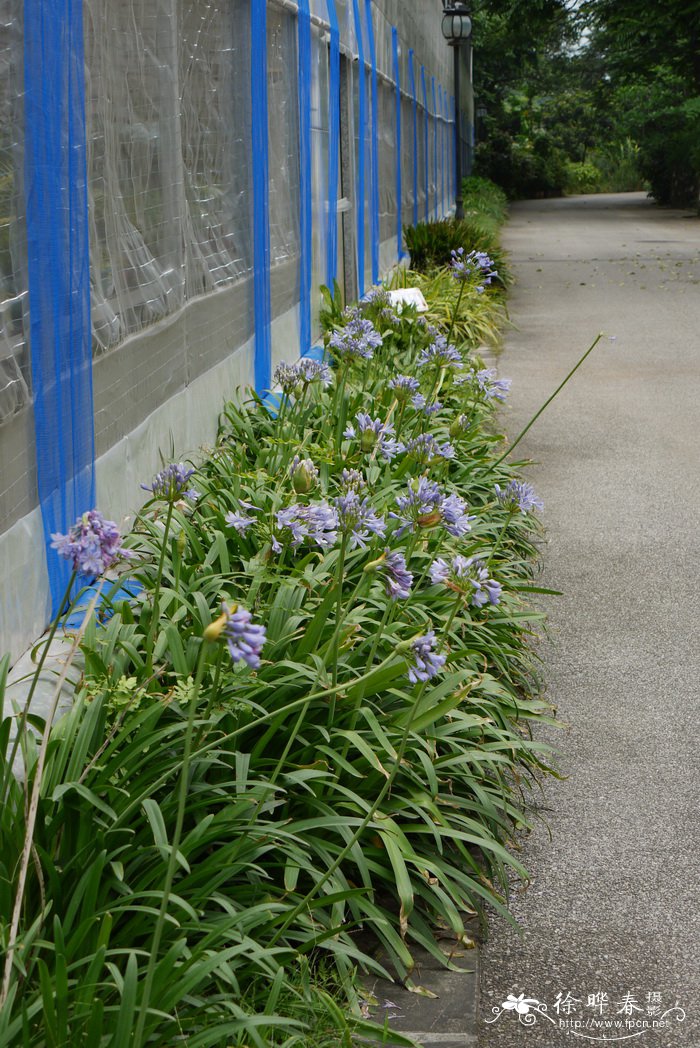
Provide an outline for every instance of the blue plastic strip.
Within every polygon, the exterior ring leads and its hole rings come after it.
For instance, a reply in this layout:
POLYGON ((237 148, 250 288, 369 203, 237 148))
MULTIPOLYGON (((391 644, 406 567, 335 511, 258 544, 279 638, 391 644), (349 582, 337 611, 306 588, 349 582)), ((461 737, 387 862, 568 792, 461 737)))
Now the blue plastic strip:
POLYGON ((326 247, 327 252, 326 265, 326 284, 332 294, 337 276, 338 241, 338 222, 337 215, 339 171, 340 125, 340 46, 339 27, 335 0, 326 0, 330 30, 329 63, 329 147, 328 170, 328 205, 326 247))
POLYGON ((302 354, 311 345, 311 296, 313 243, 312 234, 312 186, 311 182, 312 164, 311 141, 311 89, 312 71, 311 48, 311 26, 309 0, 299 0, 297 19, 298 53, 299 154, 300 186, 300 345, 302 354))
POLYGON ((379 168, 378 145, 378 92, 376 52, 372 12, 372 0, 365 0, 365 12, 367 24, 371 70, 371 233, 371 253, 372 283, 376 285, 379 281, 379 255, 380 233, 379 202, 379 168))
POLYGON ((445 105, 445 96, 441 83, 438 87, 439 112, 440 126, 440 139, 441 159, 440 168, 441 176, 440 180, 441 186, 441 217, 445 217, 445 172, 446 166, 445 105))
POLYGON ((359 0, 353 0, 353 12, 359 59, 358 78, 358 98, 359 116, 356 196, 357 194, 357 247, 358 269, 358 295, 363 298, 365 291, 365 163, 367 120, 366 89, 366 71, 363 39, 359 0))
POLYGON ((425 199, 425 221, 429 222, 429 118, 426 83, 425 69, 424 65, 421 65, 421 81, 424 112, 424 173, 425 199))
POLYGON ((396 123, 395 145, 396 153, 396 198, 397 220, 397 257, 399 261, 406 257, 403 249, 402 226, 402 145, 401 95, 399 49, 398 30, 392 26, 392 38, 393 70, 395 82, 395 101, 396 123))
POLYGON ((70 564, 49 550, 52 532, 66 533, 81 514, 95 506, 91 324, 82 0, 24 0, 25 184, 31 359, 38 494, 42 513, 53 614, 57 611, 70 577, 70 564))
POLYGON ((271 380, 271 338, 269 196, 268 96, 267 77, 267 0, 251 0, 251 86, 252 142, 253 216, 253 284, 255 339, 254 377, 256 390, 260 395, 269 389, 271 380))
POLYGON ((434 217, 438 219, 438 183, 439 179, 438 172, 438 120, 436 90, 436 84, 435 77, 431 77, 431 85, 433 112, 433 164, 434 176, 435 196, 434 217))
POLYGON ((408 55, 409 70, 412 104, 413 128, 413 225, 418 225, 418 140, 417 117, 417 96, 414 63, 414 52, 411 48, 408 55))

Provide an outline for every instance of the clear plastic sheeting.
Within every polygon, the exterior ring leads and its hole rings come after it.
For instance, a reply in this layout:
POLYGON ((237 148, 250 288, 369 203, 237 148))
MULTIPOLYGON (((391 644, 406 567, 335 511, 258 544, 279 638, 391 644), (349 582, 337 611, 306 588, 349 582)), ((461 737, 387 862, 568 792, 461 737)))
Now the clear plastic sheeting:
POLYGON ((116 4, 109 0, 85 0, 86 92, 90 189, 90 236, 94 349, 102 351, 178 309, 186 300, 249 274, 251 266, 249 207, 250 192, 247 17, 245 0, 212 0, 186 3, 173 0, 133 0, 116 4))
POLYGON ((0 0, 0 151, 0 424, 20 411, 29 401, 29 364, 26 332, 27 293, 21 175, 23 157, 22 126, 22 0, 0 0))

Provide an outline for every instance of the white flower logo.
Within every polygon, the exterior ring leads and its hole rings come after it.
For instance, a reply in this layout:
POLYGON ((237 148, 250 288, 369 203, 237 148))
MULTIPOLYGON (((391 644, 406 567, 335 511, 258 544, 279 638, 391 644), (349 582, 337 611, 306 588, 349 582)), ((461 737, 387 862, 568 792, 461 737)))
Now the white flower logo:
POLYGON ((526 998, 524 994, 520 994, 517 998, 512 994, 509 994, 501 1006, 503 1010, 514 1011, 521 1015, 528 1015, 532 1006, 536 1006, 540 1003, 537 999, 526 998))

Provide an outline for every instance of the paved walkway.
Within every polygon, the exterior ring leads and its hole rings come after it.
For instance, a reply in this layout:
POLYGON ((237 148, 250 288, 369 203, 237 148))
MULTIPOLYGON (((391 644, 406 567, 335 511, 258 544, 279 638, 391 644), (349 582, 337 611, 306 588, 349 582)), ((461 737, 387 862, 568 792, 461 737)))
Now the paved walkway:
POLYGON ((534 876, 528 891, 516 893, 512 905, 523 935, 495 917, 483 955, 479 1048, 554 1048, 563 1044, 632 1043, 658 1048, 700 1047, 700 935, 698 694, 700 677, 700 605, 698 559, 700 532, 700 220, 680 212, 658 210, 639 194, 529 202, 515 206, 505 239, 517 280, 510 311, 518 329, 509 335, 499 370, 514 380, 508 431, 514 436, 601 329, 609 336, 531 431, 520 449, 539 463, 527 473, 544 499, 548 536, 545 581, 566 594, 548 601, 553 641, 545 647, 550 697, 570 729, 555 735, 566 780, 550 782, 540 806, 553 834, 540 827, 525 841, 521 857, 534 876), (574 1038, 542 1016, 528 1029, 511 1009, 487 1027, 484 1021, 511 993, 545 1002, 553 1020, 627 1019, 652 1022, 678 1001, 688 1018, 664 1029, 579 1027, 574 1038), (559 993, 575 1011, 557 1016, 555 1005, 559 993), (598 1010, 587 1004, 598 993, 598 1010))

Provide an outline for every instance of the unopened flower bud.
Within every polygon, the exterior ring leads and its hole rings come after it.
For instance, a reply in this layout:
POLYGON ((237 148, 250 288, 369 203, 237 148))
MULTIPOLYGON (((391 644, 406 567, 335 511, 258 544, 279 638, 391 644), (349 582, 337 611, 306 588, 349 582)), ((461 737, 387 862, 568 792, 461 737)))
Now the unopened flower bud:
POLYGON ((449 436, 453 439, 463 435, 469 427, 470 423, 468 416, 464 414, 460 414, 452 423, 449 430, 449 436))
POLYGON ((372 451, 376 443, 377 435, 374 431, 370 429, 362 430, 360 441, 361 450, 364 452, 368 452, 372 451))
POLYGON ((314 464, 310 459, 301 459, 296 455, 290 467, 290 475, 292 479, 292 485, 296 494, 307 494, 315 487, 318 476, 318 470, 314 464))

